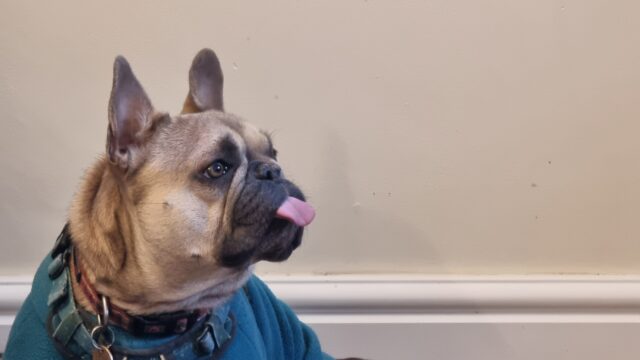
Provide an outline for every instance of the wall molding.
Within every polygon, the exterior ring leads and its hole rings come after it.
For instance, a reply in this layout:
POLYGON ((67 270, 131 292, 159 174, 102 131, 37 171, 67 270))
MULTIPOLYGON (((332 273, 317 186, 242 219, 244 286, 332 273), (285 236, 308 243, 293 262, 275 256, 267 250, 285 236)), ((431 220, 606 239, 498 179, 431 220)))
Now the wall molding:
POLYGON ((333 276, 263 276, 273 291, 296 310, 307 321, 313 323, 339 322, 354 323, 487 322, 629 322, 640 323, 640 276, 434 276, 412 275, 337 275, 333 276))
MULTIPOLYGON (((441 276, 380 274, 376 275, 260 275, 278 297, 293 307, 302 316, 315 315, 414 315, 418 314, 438 316, 526 315, 537 316, 550 314, 607 316, 622 315, 640 315, 640 276, 441 276)), ((0 276, 0 319, 15 315, 31 287, 31 276, 0 276)))
MULTIPOLYGON (((380 275, 268 275, 262 276, 276 295, 293 307, 303 320, 311 324, 372 324, 449 323, 640 323, 640 276, 437 276, 380 274, 380 275)), ((0 350, 4 347, 6 335, 17 311, 30 290, 31 280, 29 276, 0 276, 0 350)))

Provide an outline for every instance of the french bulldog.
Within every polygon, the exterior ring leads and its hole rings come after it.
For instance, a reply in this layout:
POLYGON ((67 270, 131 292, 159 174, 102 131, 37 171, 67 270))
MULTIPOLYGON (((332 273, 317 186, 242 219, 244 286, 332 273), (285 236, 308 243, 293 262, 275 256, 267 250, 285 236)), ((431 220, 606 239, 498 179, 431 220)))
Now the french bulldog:
POLYGON ((223 104, 223 76, 219 60, 212 50, 203 49, 196 55, 189 72, 189 91, 180 114, 173 116, 155 109, 127 61, 121 55, 115 59, 112 90, 109 102, 106 153, 90 168, 72 202, 68 223, 51 255, 44 262, 35 278, 33 288, 14 324, 7 349, 6 359, 48 359, 69 358, 92 359, 327 359, 331 357, 323 353, 314 332, 298 320, 288 307, 276 299, 262 282, 251 273, 257 261, 284 261, 300 245, 304 227, 313 221, 315 213, 300 189, 286 178, 277 161, 277 152, 268 133, 235 115, 225 112, 223 104))

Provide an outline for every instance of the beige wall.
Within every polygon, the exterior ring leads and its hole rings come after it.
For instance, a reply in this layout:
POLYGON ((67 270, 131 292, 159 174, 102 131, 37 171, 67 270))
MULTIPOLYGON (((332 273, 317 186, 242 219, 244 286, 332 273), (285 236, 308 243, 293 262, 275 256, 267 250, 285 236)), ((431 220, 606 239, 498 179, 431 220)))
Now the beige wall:
POLYGON ((4 1, 0 5, 0 222, 0 274, 30 273, 52 243, 65 220, 65 210, 83 171, 104 148, 107 100, 111 82, 111 64, 116 53, 127 56, 157 107, 176 113, 187 90, 186 74, 191 58, 201 47, 211 47, 220 55, 225 73, 227 109, 273 131, 287 173, 304 186, 318 212, 317 220, 309 229, 303 246, 287 264, 263 266, 262 271, 286 272, 567 273, 640 273, 640 41, 640 2, 634 1, 350 1, 211 1, 189 2, 129 1, 4 1))

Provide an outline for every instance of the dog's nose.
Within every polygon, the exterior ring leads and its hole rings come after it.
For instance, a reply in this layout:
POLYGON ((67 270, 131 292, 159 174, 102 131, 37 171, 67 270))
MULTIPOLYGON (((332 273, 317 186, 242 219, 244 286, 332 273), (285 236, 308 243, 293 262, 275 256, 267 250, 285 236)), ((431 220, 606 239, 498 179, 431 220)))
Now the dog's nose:
POLYGON ((255 169, 255 177, 260 180, 273 180, 280 179, 282 175, 281 168, 276 164, 272 162, 257 162, 255 169))

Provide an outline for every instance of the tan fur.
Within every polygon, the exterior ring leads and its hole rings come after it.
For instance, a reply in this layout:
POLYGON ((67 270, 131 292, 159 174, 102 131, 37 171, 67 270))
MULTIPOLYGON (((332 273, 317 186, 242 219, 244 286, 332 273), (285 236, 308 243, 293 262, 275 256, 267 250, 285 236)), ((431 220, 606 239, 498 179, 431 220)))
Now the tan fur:
MULTIPOLYGON (((74 198, 70 212, 70 231, 80 259, 88 272, 87 276, 99 292, 109 297, 112 302, 134 314, 149 314, 197 308, 214 307, 238 289, 250 274, 251 268, 235 270, 220 266, 214 255, 227 226, 232 205, 246 173, 247 154, 253 153, 262 158, 269 141, 262 132, 235 116, 213 110, 167 118, 158 123, 138 155, 141 160, 134 174, 124 173, 116 166, 103 157, 91 168, 74 198), (224 136, 229 136, 245 155, 234 176, 230 192, 226 194, 212 192, 191 178, 193 173, 204 168, 213 158, 217 142, 224 136)), ((80 298, 79 303, 86 305, 86 301, 80 298)))

